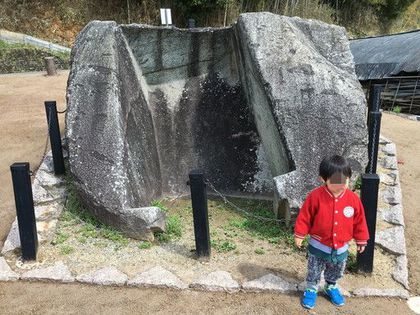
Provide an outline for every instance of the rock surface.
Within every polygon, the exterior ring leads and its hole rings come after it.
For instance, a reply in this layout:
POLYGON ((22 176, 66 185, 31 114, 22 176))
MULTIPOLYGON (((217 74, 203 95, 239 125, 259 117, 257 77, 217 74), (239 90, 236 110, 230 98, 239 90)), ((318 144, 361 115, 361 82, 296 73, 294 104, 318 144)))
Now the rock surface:
POLYGON ((366 297, 367 296, 376 296, 397 297, 407 299, 409 298, 409 293, 407 290, 399 289, 386 289, 366 288, 359 288, 361 289, 357 289, 352 293, 356 296, 366 297))
POLYGON ((383 167, 388 169, 395 170, 397 169, 397 160, 395 156, 386 156, 382 161, 382 165, 383 167))
POLYGON ((389 173, 388 174, 382 173, 379 174, 381 182, 388 186, 395 186, 398 180, 398 171, 389 173))
POLYGON ((403 208, 401 204, 396 204, 398 205, 393 206, 388 209, 384 209, 381 211, 382 217, 383 220, 390 223, 404 226, 403 208))
POLYGON ((396 258, 396 265, 392 274, 392 276, 396 281, 400 283, 407 289, 409 289, 408 276, 408 269, 407 264, 408 266, 407 256, 405 255, 401 255, 396 258))
POLYGON ((392 205, 402 204, 402 194, 400 185, 394 185, 396 186, 392 186, 386 187, 382 193, 382 197, 384 201, 392 205))
POLYGON ((382 149, 382 151, 386 154, 390 156, 395 156, 396 154, 396 147, 394 143, 389 143, 385 145, 382 149))
POLYGON ((190 284, 191 289, 192 288, 205 290, 212 291, 218 291, 235 292, 239 290, 239 284, 232 278, 231 274, 225 271, 217 270, 219 271, 212 272, 202 277, 190 284))
POLYGON ((54 265, 50 267, 36 269, 25 272, 21 277, 24 280, 59 281, 62 282, 74 282, 74 278, 66 265, 61 261, 59 261, 54 265))
POLYGON ((134 278, 128 281, 128 285, 133 286, 142 286, 149 287, 147 286, 166 287, 176 289, 185 289, 189 287, 172 273, 165 269, 159 266, 157 266, 145 272, 141 273, 134 278))
POLYGON ((325 155, 340 154, 348 157, 355 172, 363 170, 367 161, 366 150, 367 132, 365 120, 365 98, 354 71, 354 66, 344 28, 315 21, 281 16, 268 13, 251 13, 241 15, 237 23, 229 28, 187 30, 137 25, 118 26, 115 22, 92 21, 79 33, 72 52, 72 62, 67 91, 68 105, 66 120, 70 167, 79 196, 85 204, 102 222, 115 226, 129 236, 144 239, 153 239, 152 232, 164 229, 164 216, 159 210, 148 207, 150 201, 164 195, 188 191, 185 184, 192 169, 201 168, 215 187, 224 192, 276 193, 275 209, 281 204, 283 209, 299 207, 309 190, 315 187, 319 162, 325 155))
POLYGON ((16 217, 14 221, 12 224, 11 228, 7 237, 4 243, 1 253, 3 255, 5 255, 10 252, 15 250, 21 246, 20 243, 20 238, 17 219, 16 217))
POLYGON ((375 243, 378 244, 386 250, 393 254, 404 255, 406 254, 406 249, 404 233, 404 229, 401 225, 396 227, 391 228, 381 231, 377 232, 375 239, 375 243))
POLYGON ((19 275, 13 271, 11 269, 3 257, 0 257, 0 281, 14 281, 19 279, 19 275))
POLYGON ((297 285, 288 282, 284 280, 279 277, 272 274, 267 274, 260 278, 250 281, 248 281, 242 284, 242 289, 246 291, 258 292, 261 291, 274 291, 282 293, 297 291, 297 285))
POLYGON ((89 273, 83 274, 75 278, 77 281, 86 283, 102 285, 110 285, 121 286, 125 285, 128 279, 127 275, 121 272, 115 267, 107 267, 100 269, 89 273))
POLYGON ((365 98, 355 74, 353 60, 344 28, 325 24, 319 21, 291 18, 270 14, 250 14, 241 14, 238 20, 237 31, 240 40, 243 68, 243 78, 247 82, 248 102, 256 114, 256 122, 275 182, 279 201, 286 200, 291 208, 298 208, 308 192, 317 185, 318 165, 325 155, 340 154, 347 157, 355 171, 362 171, 367 161, 367 138, 365 118, 365 98))
POLYGON ((407 302, 411 310, 416 314, 420 314, 420 296, 415 296, 417 297, 413 297, 409 298, 407 302))

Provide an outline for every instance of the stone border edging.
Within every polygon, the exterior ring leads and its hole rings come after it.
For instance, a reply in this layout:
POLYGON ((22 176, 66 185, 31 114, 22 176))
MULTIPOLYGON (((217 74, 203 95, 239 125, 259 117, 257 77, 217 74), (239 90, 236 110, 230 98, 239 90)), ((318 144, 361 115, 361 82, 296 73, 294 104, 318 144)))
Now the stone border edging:
MULTIPOLYGON (((58 177, 54 175, 53 160, 51 152, 50 152, 45 155, 41 164, 37 172, 32 185, 33 198, 38 238, 39 245, 52 240, 55 232, 59 217, 64 207, 64 203, 66 198, 67 192, 64 186, 64 177, 58 177)), ((20 248, 20 241, 17 218, 15 218, 10 231, 4 243, 1 253, 3 255, 20 248)))
MULTIPOLYGON (((102 268, 80 275, 74 276, 62 261, 58 261, 52 266, 30 270, 19 275, 11 269, 4 258, 0 256, 0 281, 15 281, 19 279, 30 281, 78 282, 96 285, 112 286, 155 287, 188 290, 222 291, 231 293, 240 291, 245 292, 262 292, 295 293, 304 289, 303 283, 293 283, 273 274, 269 273, 259 278, 240 283, 233 279, 229 272, 218 270, 202 276, 188 284, 179 279, 176 275, 160 266, 156 266, 129 279, 127 275, 112 266, 102 268)), ((376 243, 391 254, 396 256, 395 261, 396 265, 392 275, 394 279, 408 289, 408 274, 404 232, 402 197, 397 167, 396 149, 394 143, 381 136, 380 145, 381 151, 385 154, 384 158, 378 159, 378 163, 389 172, 381 175, 381 184, 386 185, 387 189, 381 191, 379 197, 388 204, 390 208, 378 210, 378 220, 382 220, 395 226, 377 232, 376 243)), ((33 191, 38 233, 40 243, 51 241, 54 235, 58 218, 62 210, 66 195, 63 178, 54 177, 52 154, 48 153, 44 158, 34 180, 33 191)), ((409 299, 409 292, 404 289, 391 289, 357 288, 352 293, 343 289, 343 294, 347 296, 380 296, 397 297, 405 299, 409 299)), ((19 236, 16 219, 2 250, 3 255, 20 247, 19 236)))
MULTIPOLYGON (((273 292, 287 294, 294 294, 301 290, 296 283, 289 282, 273 274, 267 274, 259 278, 240 284, 234 280, 229 272, 218 270, 203 276, 189 284, 183 283, 176 275, 158 265, 130 279, 115 267, 105 267, 79 276, 75 278, 64 263, 60 261, 54 265, 49 267, 31 270, 25 273, 21 277, 22 280, 33 281, 48 281, 70 283, 75 281, 89 284, 107 286, 145 287, 166 288, 182 290, 218 291, 231 293, 242 292, 273 292)), ((345 296, 356 297, 376 296, 379 297, 395 297, 405 299, 409 298, 409 291, 402 289, 382 289, 360 288, 355 290, 351 293, 346 291, 343 292, 345 296)), ((2 277, 3 273, 0 269, 0 280, 5 281, 17 281, 16 274, 7 279, 2 277)), ((0 259, 0 267, 3 263, 0 259)))
POLYGON ((386 208, 378 209, 378 215, 377 220, 381 220, 393 226, 382 230, 376 231, 376 238, 375 243, 392 255, 395 255, 395 266, 392 275, 393 279, 404 286, 404 288, 409 289, 408 278, 408 272, 406 250, 405 237, 404 233, 405 229, 403 214, 402 195, 401 186, 399 178, 397 154, 395 144, 381 135, 380 140, 380 150, 385 156, 382 158, 378 158, 378 165, 382 166, 388 173, 381 173, 381 183, 385 188, 381 190, 378 197, 389 206, 386 208))

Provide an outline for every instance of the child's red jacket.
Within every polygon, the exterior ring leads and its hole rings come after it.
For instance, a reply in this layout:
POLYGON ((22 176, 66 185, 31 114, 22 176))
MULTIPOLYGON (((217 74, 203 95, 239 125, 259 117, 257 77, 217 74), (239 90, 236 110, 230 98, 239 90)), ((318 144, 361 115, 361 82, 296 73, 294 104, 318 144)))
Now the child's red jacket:
POLYGON ((301 209, 298 215, 295 226, 295 236, 299 238, 303 238, 308 234, 314 239, 334 249, 340 248, 354 238, 358 245, 366 245, 369 238, 369 234, 366 222, 363 206, 360 199, 357 194, 347 189, 338 197, 333 196, 326 186, 322 186, 310 192, 301 209))

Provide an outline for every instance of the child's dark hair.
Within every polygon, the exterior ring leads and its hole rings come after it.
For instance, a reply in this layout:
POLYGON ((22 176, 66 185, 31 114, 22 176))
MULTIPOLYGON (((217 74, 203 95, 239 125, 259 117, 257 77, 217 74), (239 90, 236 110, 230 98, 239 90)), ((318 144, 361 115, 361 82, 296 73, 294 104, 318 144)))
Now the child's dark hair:
POLYGON ((347 177, 350 178, 352 174, 351 168, 348 162, 344 157, 338 155, 334 155, 329 157, 325 157, 320 164, 319 169, 319 176, 323 178, 324 181, 326 181, 330 178, 331 178, 333 174, 339 173, 342 174, 347 177))

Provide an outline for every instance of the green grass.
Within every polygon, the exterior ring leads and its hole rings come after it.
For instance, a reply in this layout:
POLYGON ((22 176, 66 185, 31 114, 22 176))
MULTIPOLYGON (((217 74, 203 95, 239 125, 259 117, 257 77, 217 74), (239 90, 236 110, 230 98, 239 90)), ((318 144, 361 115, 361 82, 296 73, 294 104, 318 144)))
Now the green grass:
POLYGON ((27 44, 17 43, 12 43, 1 40, 0 41, 0 49, 10 49, 27 48, 34 48, 36 47, 27 44))
MULTIPOLYGON (((266 241, 270 244, 284 243, 294 249, 294 240, 293 229, 277 222, 273 221, 260 220, 254 217, 244 215, 220 201, 209 200, 209 217, 214 216, 210 221, 211 246, 218 252, 233 252, 238 251, 238 245, 244 237, 257 239, 266 241)), ((90 243, 97 247, 105 247, 112 244, 117 250, 129 244, 129 239, 115 229, 100 222, 87 211, 77 196, 75 188, 71 178, 67 178, 68 196, 66 208, 61 217, 56 239, 56 244, 61 244, 67 240, 67 234, 76 233, 76 240, 82 244, 90 243)), ((186 225, 193 226, 191 207, 184 202, 180 202, 175 206, 167 200, 154 200, 151 204, 165 211, 167 216, 165 232, 155 233, 156 241, 163 243, 178 239, 183 236, 186 225)), ((251 213, 261 217, 274 219, 271 201, 251 200, 239 198, 232 198, 232 202, 251 213)), ((135 245, 140 249, 147 249, 153 247, 151 242, 140 242, 135 245)), ((255 253, 259 255, 265 254, 263 247, 255 249, 255 253)))
POLYGON ((65 222, 65 226, 69 226, 74 225, 78 223, 77 221, 78 217, 73 213, 69 211, 63 211, 60 217, 60 221, 65 222))
POLYGON ((168 234, 164 232, 159 232, 155 233, 155 236, 156 240, 163 243, 168 242, 172 239, 171 235, 168 234))
POLYGON ((77 240, 80 242, 78 243, 85 244, 86 244, 88 240, 86 237, 82 236, 78 237, 77 236, 77 240))
POLYGON ((167 218, 166 229, 166 233, 170 234, 176 237, 181 237, 182 235, 182 229, 183 229, 180 217, 177 215, 172 215, 167 218))
POLYGON ((151 206, 157 207, 161 209, 163 211, 167 213, 168 212, 168 208, 164 205, 163 204, 161 200, 154 200, 151 202, 151 206))
POLYGON ((106 226, 103 226, 99 231, 99 235, 106 239, 107 239, 121 246, 127 246, 129 242, 128 238, 127 238, 120 232, 116 230, 106 226))
POLYGON ((361 176, 359 175, 356 179, 355 183, 354 184, 354 190, 359 190, 361 189, 362 179, 361 181, 361 176))
POLYGON ((69 67, 70 54, 68 53, 54 51, 26 44, 14 43, 9 43, 4 41, 0 41, 0 73, 9 73, 31 71, 45 71, 44 58, 48 56, 54 58, 57 69, 68 69, 69 67))
POLYGON ((237 247, 236 243, 230 240, 224 240, 215 239, 211 240, 211 247, 215 249, 218 252, 226 252, 231 251, 236 249, 237 247))
POLYGON ((60 218, 60 222, 54 242, 56 244, 61 244, 69 238, 69 232, 64 232, 69 229, 74 233, 78 234, 77 239, 80 243, 85 244, 91 240, 95 246, 103 247, 106 242, 111 243, 117 249, 128 245, 129 239, 120 232, 109 226, 100 222, 91 214, 87 210, 80 201, 76 194, 76 190, 73 183, 72 179, 69 174, 66 178, 66 184, 68 192, 68 196, 65 208, 60 218))
POLYGON ((166 232, 159 232, 155 233, 155 235, 156 239, 160 242, 168 242, 173 239, 180 238, 182 235, 183 228, 183 224, 180 216, 176 214, 172 215, 167 216, 166 228, 166 232))
POLYGON ((67 255, 72 253, 73 251, 74 253, 74 248, 72 246, 68 245, 63 245, 61 246, 60 247, 60 254, 63 255, 67 255))
POLYGON ((259 255, 263 255, 265 253, 264 249, 260 248, 256 248, 254 252, 259 255))
POLYGON ((66 184, 68 192, 68 197, 67 199, 65 212, 69 212, 63 217, 69 221, 75 220, 79 223, 81 222, 89 225, 95 227, 101 227, 104 225, 99 221, 91 214, 87 210, 83 205, 77 195, 76 190, 70 175, 66 176, 66 184))
POLYGON ((346 266, 347 271, 353 273, 357 272, 357 254, 349 251, 349 253, 346 266))
POLYGON ((0 41, 0 49, 4 50, 21 49, 29 49, 48 52, 51 55, 57 57, 61 59, 69 59, 70 55, 70 53, 58 51, 51 50, 33 45, 22 43, 12 43, 1 40, 0 41))
POLYGON ((77 229, 77 233, 79 233, 83 236, 81 237, 90 238, 98 238, 99 234, 99 232, 95 226, 89 223, 84 223, 78 231, 77 229))
MULTIPOLYGON (((272 246, 279 244, 283 244, 298 251, 294 244, 294 237, 293 228, 276 221, 261 220, 251 215, 247 215, 233 207, 220 200, 208 200, 211 247, 218 252, 227 252, 237 250, 241 245, 243 239, 256 239, 265 241, 272 246)), ((170 203, 166 200, 152 202, 155 205, 167 209, 168 213, 166 233, 155 233, 156 239, 160 242, 167 242, 175 238, 181 237, 184 224, 192 227, 192 222, 191 207, 186 204, 189 201, 178 201, 170 203)), ((276 219, 272 209, 272 201, 268 200, 261 200, 238 198, 230 198, 231 201, 239 207, 254 215, 265 218, 276 219)), ((308 241, 304 241, 305 248, 308 241)))
POLYGON ((401 113, 401 107, 400 106, 396 106, 394 107, 393 107, 392 111, 395 113, 401 113))
POLYGON ((236 228, 244 228, 246 223, 247 219, 232 219, 229 221, 229 225, 236 228))
POLYGON ((139 242, 137 246, 138 246, 139 249, 150 249, 152 247, 152 243, 147 241, 141 241, 143 242, 139 242))
MULTIPOLYGON (((292 227, 287 227, 280 222, 263 220, 250 216, 239 219, 232 219, 228 222, 228 226, 225 229, 232 227, 244 230, 250 233, 252 237, 268 241, 270 243, 275 244, 282 240, 288 245, 294 247, 294 235, 292 227)), ((265 201, 257 200, 236 199, 233 202, 241 208, 254 215, 266 218, 275 219, 275 215, 271 209, 271 202, 269 203, 265 201)))
POLYGON ((96 239, 93 244, 96 247, 101 248, 105 248, 109 245, 108 242, 104 241, 106 240, 96 239))
POLYGON ((64 243, 70 236, 69 234, 62 232, 58 232, 60 233, 57 233, 55 238, 52 242, 53 245, 56 245, 64 243))

